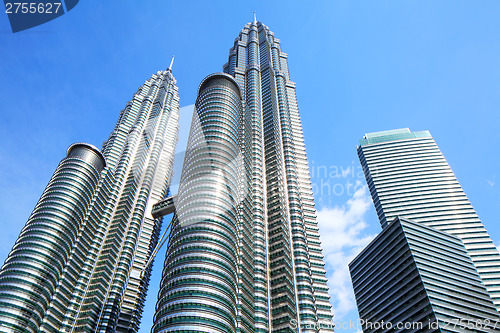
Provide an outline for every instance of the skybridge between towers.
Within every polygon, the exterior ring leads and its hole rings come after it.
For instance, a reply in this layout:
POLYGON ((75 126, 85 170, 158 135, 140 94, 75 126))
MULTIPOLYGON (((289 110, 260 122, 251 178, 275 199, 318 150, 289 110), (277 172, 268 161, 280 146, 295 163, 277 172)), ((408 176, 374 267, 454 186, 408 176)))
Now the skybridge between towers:
MULTIPOLYGON (((174 195, 162 200, 153 205, 151 213, 154 219, 158 219, 175 212, 175 202, 178 196, 174 195)), ((148 268, 152 263, 158 252, 168 238, 167 235, 170 235, 171 228, 170 228, 172 220, 171 220, 168 225, 153 251, 147 263, 142 271, 141 271, 140 275, 141 279, 148 268)))
POLYGON ((152 216, 155 218, 160 218, 164 216, 168 215, 174 212, 175 210, 175 206, 174 202, 176 199, 176 195, 165 198, 153 205, 152 210, 152 216))

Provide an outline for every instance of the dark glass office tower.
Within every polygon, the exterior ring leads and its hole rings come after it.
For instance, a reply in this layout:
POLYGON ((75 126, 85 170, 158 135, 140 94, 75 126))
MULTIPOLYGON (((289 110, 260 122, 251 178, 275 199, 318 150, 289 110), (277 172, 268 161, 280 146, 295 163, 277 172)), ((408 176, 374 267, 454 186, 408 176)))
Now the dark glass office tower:
POLYGON ((431 135, 428 131, 412 132, 408 129, 400 129, 366 134, 358 147, 358 153, 379 219, 384 228, 397 216, 408 218, 414 222, 423 224, 459 237, 462 241, 493 301, 498 309, 500 308, 500 257, 498 251, 447 162, 431 135))
POLYGON ((88 144, 75 144, 70 147, 66 158, 62 160, 20 235, 0 272, 0 332, 137 332, 151 271, 145 265, 158 239, 161 221, 151 216, 151 206, 166 195, 172 172, 173 157, 177 140, 179 103, 176 83, 170 69, 157 73, 144 83, 121 113, 118 121, 108 140, 104 143, 102 152, 88 144))
POLYGON ((466 250, 462 241, 457 237, 430 227, 401 218, 395 218, 349 265, 360 318, 363 320, 363 332, 500 332, 500 317, 466 250))
POLYGON ((293 332, 300 326, 302 332, 332 331, 332 316, 310 180, 301 123, 295 93, 295 84, 290 80, 286 54, 281 51, 280 42, 268 28, 260 22, 255 21, 244 26, 231 49, 228 63, 223 66, 224 73, 208 76, 200 86, 179 188, 176 216, 174 220, 163 273, 153 332, 184 330, 200 332, 293 332))

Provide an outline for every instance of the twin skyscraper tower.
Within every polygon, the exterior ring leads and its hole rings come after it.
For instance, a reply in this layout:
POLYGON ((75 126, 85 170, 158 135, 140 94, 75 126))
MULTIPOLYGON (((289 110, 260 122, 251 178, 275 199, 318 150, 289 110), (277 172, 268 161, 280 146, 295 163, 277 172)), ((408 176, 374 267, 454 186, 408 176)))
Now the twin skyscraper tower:
MULTIPOLYGON (((295 84, 290 80, 286 54, 281 51, 280 42, 266 26, 256 20, 243 28, 235 42, 222 73, 208 75, 200 85, 177 195, 171 199, 175 205, 152 332, 294 332, 293 327, 303 327, 302 332, 317 332, 319 322, 331 323, 332 316, 300 118, 295 93, 295 84)), ((176 83, 170 67, 155 74, 142 85, 120 115, 117 124, 101 150, 84 143, 73 144, 57 168, 8 257, 0 272, 0 332, 138 332, 151 272, 150 259, 158 242, 162 221, 162 216, 152 214, 152 206, 168 196, 178 135, 179 99, 176 83)), ((333 331, 333 327, 326 325, 324 332, 333 331)))

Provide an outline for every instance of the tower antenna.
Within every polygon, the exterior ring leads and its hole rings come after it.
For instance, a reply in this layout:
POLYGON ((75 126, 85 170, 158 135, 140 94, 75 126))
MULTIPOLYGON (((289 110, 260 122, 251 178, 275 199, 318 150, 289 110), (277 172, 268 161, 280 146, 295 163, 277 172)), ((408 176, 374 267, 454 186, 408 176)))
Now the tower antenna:
POLYGON ((174 62, 175 55, 171 57, 173 58, 172 59, 169 68, 168 66, 168 70, 172 71, 173 62, 174 62))
POLYGON ((257 22, 256 16, 256 12, 254 10, 254 22, 257 22))

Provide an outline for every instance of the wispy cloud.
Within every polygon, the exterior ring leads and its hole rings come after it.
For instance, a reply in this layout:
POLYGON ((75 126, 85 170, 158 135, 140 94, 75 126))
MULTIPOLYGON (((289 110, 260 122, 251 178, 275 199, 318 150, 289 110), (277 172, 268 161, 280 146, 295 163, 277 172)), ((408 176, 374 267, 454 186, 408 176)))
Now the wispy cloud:
POLYGON ((365 215, 371 206, 371 199, 366 185, 357 190, 351 198, 344 204, 339 206, 322 208, 318 213, 318 220, 320 231, 327 272, 328 283, 333 300, 333 305, 335 316, 335 321, 343 320, 348 313, 356 308, 348 267, 348 263, 376 236, 369 233, 365 230, 368 226, 365 220, 365 215))
POLYGON ((487 180, 488 186, 489 184, 492 188, 495 184, 495 181, 493 180, 487 180))

